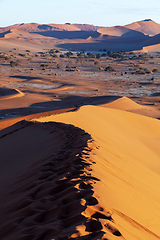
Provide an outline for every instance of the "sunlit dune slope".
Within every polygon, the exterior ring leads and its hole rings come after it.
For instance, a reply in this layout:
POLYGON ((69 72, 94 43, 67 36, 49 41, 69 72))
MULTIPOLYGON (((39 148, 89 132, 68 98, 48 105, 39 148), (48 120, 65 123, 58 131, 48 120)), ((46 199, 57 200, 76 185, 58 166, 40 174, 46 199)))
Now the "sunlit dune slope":
MULTIPOLYGON (((137 50, 141 51, 143 47, 152 45, 159 44, 159 37, 157 37, 160 32, 160 24, 155 22, 150 19, 145 20, 136 22, 123 26, 116 26, 110 27, 96 26, 88 24, 73 24, 69 23, 61 24, 48 24, 28 23, 16 24, 12 26, 2 27, 0 29, 0 45, 2 49, 10 47, 23 48, 27 46, 30 46, 32 50, 37 51, 38 46, 42 49, 50 48, 56 47, 66 49, 74 49, 79 52, 81 49, 85 49, 88 51, 98 51, 101 49, 105 49, 108 51, 137 51, 137 50), (61 43, 61 38, 63 40, 61 43)), ((147 51, 145 48, 143 51, 147 51)))
POLYGON ((144 47, 143 48, 142 52, 156 52, 160 51, 160 44, 155 44, 150 46, 144 47))
POLYGON ((152 106, 142 105, 138 104, 132 100, 126 97, 122 97, 110 103, 101 105, 102 106, 104 107, 117 109, 131 112, 146 116, 156 118, 160 118, 160 112, 157 108, 156 106, 152 106))
POLYGON ((116 26, 114 27, 106 27, 98 29, 97 32, 98 32, 105 35, 117 36, 121 36, 129 31, 128 29, 122 26, 116 26))
POLYGON ((133 30, 126 27, 120 26, 117 26, 113 27, 109 27, 97 29, 99 30, 97 32, 103 35, 104 35, 104 37, 110 36, 111 37, 120 37, 134 39, 134 38, 139 39, 139 38, 141 39, 147 37, 144 34, 138 31, 133 30))
POLYGON ((136 109, 142 108, 142 106, 136 103, 130 99, 126 97, 121 97, 123 98, 120 98, 110 103, 104 105, 102 105, 107 107, 109 108, 113 108, 121 110, 125 110, 136 109))
POLYGON ((147 20, 135 22, 124 26, 118 26, 99 28, 97 31, 102 34, 107 35, 121 37, 121 36, 132 37, 143 37, 143 34, 152 36, 156 35, 160 33, 160 24, 157 23, 149 19, 147 20))
MULTIPOLYGON (((84 106, 77 111, 38 119, 38 121, 44 122, 51 121, 62 122, 80 127, 90 134, 95 141, 97 148, 91 157, 96 164, 92 165, 93 170, 92 174, 101 180, 94 185, 94 195, 104 209, 106 208, 113 212, 114 223, 122 234, 121 239, 126 239, 135 240, 139 239, 143 240, 160 239, 160 225, 159 221, 160 215, 160 207, 159 203, 160 199, 160 140, 160 124, 159 120, 154 119, 120 110, 94 106, 84 106)), ((106 229, 106 239, 118 239, 109 234, 106 229)), ((88 208, 88 216, 90 211, 88 208)))
POLYGON ((146 35, 152 35, 152 36, 157 34, 160 33, 160 24, 157 23, 150 19, 145 19, 147 20, 135 22, 127 25, 125 27, 129 28, 133 30, 134 30, 144 33, 146 35))
MULTIPOLYGON (((34 38, 38 38, 37 34, 32 33, 16 28, 14 28, 4 34, 4 38, 6 39, 10 39, 19 38, 17 39, 22 38, 27 38, 25 39, 29 38, 27 39, 34 38)), ((44 38, 43 35, 42 38, 44 38)))

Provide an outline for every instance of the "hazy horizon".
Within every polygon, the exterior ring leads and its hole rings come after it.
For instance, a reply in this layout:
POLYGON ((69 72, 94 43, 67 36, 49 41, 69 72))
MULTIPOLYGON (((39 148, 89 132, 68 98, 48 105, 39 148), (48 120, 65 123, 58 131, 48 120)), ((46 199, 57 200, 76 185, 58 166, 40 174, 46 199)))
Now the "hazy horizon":
POLYGON ((158 0, 154 0, 148 3, 144 0, 129 2, 126 0, 122 0, 120 4, 118 0, 114 0, 110 2, 106 2, 105 0, 81 0, 81 2, 76 2, 72 0, 68 0, 67 2, 63 0, 57 1, 46 0, 45 2, 41 0, 30 0, 23 2, 19 0, 12 1, 10 0, 0 0, 0 7, 1 11, 0 20, 0 27, 3 27, 21 23, 28 23, 51 24, 49 23, 62 24, 66 23, 91 24, 97 26, 107 26, 126 25, 133 22, 140 21, 146 19, 151 19, 159 24, 160 20, 159 15, 160 3, 158 0))
MULTIPOLYGON (((97 25, 89 23, 71 22, 73 23, 69 22, 60 23, 50 22, 49 23, 47 22, 44 23, 44 22, 39 23, 41 22, 19 22, 17 23, 11 24, 4 26, 0 26, 1 27, 6 27, 13 26, 19 24, 35 24, 33 23, 37 24, 41 24, 39 25, 44 24, 48 25, 53 24, 82 24, 82 25, 84 24, 89 25, 93 25, 97 27, 109 27, 116 26, 120 26, 120 24, 108 26, 101 25, 97 25)), ((150 18, 146 19, 143 19, 131 22, 129 22, 125 24, 121 25, 121 26, 125 25, 124 26, 132 23, 135 22, 147 20, 150 18)), ((149 19, 151 20, 159 24, 160 24, 159 22, 155 21, 153 20, 155 19, 149 19)))

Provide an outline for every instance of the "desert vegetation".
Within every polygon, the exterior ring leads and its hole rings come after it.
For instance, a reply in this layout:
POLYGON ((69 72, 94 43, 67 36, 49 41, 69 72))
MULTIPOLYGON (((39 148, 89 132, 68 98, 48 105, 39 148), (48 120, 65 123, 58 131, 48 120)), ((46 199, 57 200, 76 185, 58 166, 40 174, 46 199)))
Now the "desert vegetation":
MULTIPOLYGON (((138 89, 140 86, 137 82, 142 81, 151 83, 146 88, 151 88, 153 84, 158 84, 160 76, 159 58, 160 54, 158 53, 151 54, 147 53, 123 52, 125 51, 119 52, 104 51, 98 52, 88 52, 82 51, 78 52, 72 51, 64 51, 57 49, 46 49, 39 51, 22 50, 16 49, 6 52, 5 51, 0 53, 0 71, 5 72, 8 76, 17 75, 34 75, 35 78, 42 78, 50 79, 50 82, 58 81, 58 83, 62 82, 71 81, 75 81, 75 86, 79 81, 79 79, 84 79, 86 85, 90 87, 90 81, 95 82, 95 95, 105 94, 104 90, 111 93, 118 87, 122 92, 130 86, 138 89), (106 85, 102 88, 98 87, 99 84, 106 85)), ((142 90, 143 86, 141 86, 142 90)))

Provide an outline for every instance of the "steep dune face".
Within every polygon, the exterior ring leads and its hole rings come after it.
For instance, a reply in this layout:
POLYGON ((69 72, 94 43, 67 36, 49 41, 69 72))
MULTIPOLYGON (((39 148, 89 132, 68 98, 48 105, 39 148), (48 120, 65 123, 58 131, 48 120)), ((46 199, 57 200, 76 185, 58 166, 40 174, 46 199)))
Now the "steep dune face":
MULTIPOLYGON (((160 223, 159 225, 160 211, 159 203, 160 195, 160 165, 159 161, 160 157, 160 122, 157 120, 131 113, 120 110, 107 108, 90 106, 85 106, 76 112, 57 115, 39 119, 39 121, 56 121, 74 125, 84 129, 92 136, 95 141, 97 148, 91 158, 96 164, 92 166, 93 170, 92 175, 101 180, 94 185, 94 197, 98 199, 100 205, 105 209, 112 212, 113 223, 100 219, 106 239, 115 239, 111 233, 112 229, 117 229, 121 233, 120 238, 135 240, 140 239, 160 239, 160 223)), ((88 206, 84 214, 91 216, 92 209, 88 206)))
POLYGON ((129 28, 130 29, 138 31, 145 34, 145 35, 149 35, 153 36, 159 33, 160 33, 160 24, 157 23, 149 19, 147 20, 135 22, 131 24, 126 25, 125 27, 129 28))
POLYGON ((85 224, 87 229, 89 229, 88 233, 89 237, 95 237, 98 233, 98 237, 103 235, 99 221, 88 221, 88 218, 81 214, 86 208, 85 204, 81 203, 86 201, 88 205, 94 206, 97 202, 96 198, 92 197, 93 193, 91 184, 97 180, 90 176, 91 169, 85 159, 86 154, 92 150, 87 146, 87 142, 91 140, 90 136, 82 130, 69 125, 58 123, 45 123, 45 124, 22 121, 11 127, 0 132, 0 142, 1 146, 0 159, 1 172, 0 177, 0 186, 1 190, 0 203, 1 203, 0 210, 1 214, 0 219, 0 238, 4 240, 15 239, 30 239, 34 240, 41 239, 45 240, 54 239, 69 239, 71 235, 76 234, 78 225, 85 224), (96 232, 90 233, 90 228, 93 228, 92 223, 96 228, 96 232), (84 156, 81 155, 84 150, 84 156))
POLYGON ((158 34, 150 38, 145 42, 145 46, 156 45, 160 43, 160 34, 158 34))

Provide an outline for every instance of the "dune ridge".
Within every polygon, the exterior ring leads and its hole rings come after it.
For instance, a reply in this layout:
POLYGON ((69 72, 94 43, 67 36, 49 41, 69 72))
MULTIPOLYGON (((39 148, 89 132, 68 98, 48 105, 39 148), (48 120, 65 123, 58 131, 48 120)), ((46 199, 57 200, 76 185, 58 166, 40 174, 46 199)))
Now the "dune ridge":
POLYGON ((85 106, 80 108, 77 112, 63 114, 37 119, 41 122, 46 122, 50 121, 63 122, 67 124, 72 124, 83 129, 91 135, 98 147, 92 156, 93 161, 97 164, 92 164, 93 175, 100 180, 94 186, 94 197, 98 199, 100 205, 112 212, 112 217, 114 220, 114 227, 111 223, 103 225, 104 237, 107 239, 116 239, 107 231, 106 226, 110 226, 111 229, 116 227, 121 234, 120 238, 129 239, 160 239, 160 233, 159 219, 160 213, 159 202, 160 192, 159 188, 160 180, 160 167, 159 162, 160 152, 159 148, 160 140, 160 124, 159 120, 120 110, 108 108, 91 106, 85 106))
POLYGON ((144 105, 139 104, 129 98, 125 97, 122 97, 118 99, 109 103, 101 105, 102 106, 108 108, 110 108, 117 109, 134 113, 150 117, 155 118, 159 118, 159 110, 158 110, 152 106, 144 105))
POLYGON ((123 26, 117 26, 107 27, 97 26, 86 24, 73 24, 69 23, 63 24, 46 24, 30 23, 14 24, 16 25, 0 28, 0 36, 1 44, 4 44, 4 41, 7 41, 7 43, 12 44, 16 42, 20 46, 24 44, 28 38, 30 44, 32 48, 37 48, 37 43, 39 47, 43 44, 47 47, 52 46, 57 47, 64 50, 74 49, 77 51, 84 49, 87 51, 100 51, 101 48, 107 51, 138 51, 136 50, 143 51, 143 47, 159 44, 160 24, 157 23, 150 19, 145 20, 136 22, 123 26))
POLYGON ((146 19, 146 20, 136 22, 129 24, 124 27, 126 27, 130 29, 138 31, 144 33, 145 35, 149 35, 152 36, 156 35, 160 33, 160 24, 157 23, 150 19, 146 19))
POLYGON ((160 124, 158 120, 125 111, 123 110, 131 107, 136 109, 141 106, 126 98, 122 98, 109 104, 115 106, 122 106, 122 110, 107 107, 83 106, 76 111, 47 116, 43 113, 44 117, 34 119, 30 121, 21 121, 10 127, 0 131, 0 140, 2 148, 0 155, 0 159, 6 159, 1 164, 0 186, 2 190, 0 202, 2 214, 0 220, 1 226, 0 237, 5 240, 13 238, 18 239, 48 240, 53 239, 89 239, 114 240, 118 238, 135 240, 154 239, 160 239, 160 227, 159 223, 160 211, 159 205, 160 193, 159 187, 160 181, 160 166, 159 162, 160 152, 159 148, 160 140, 160 124), (8 144, 12 147, 9 152, 6 151, 8 144))
POLYGON ((15 98, 16 97, 20 97, 24 96, 24 92, 23 94, 20 90, 16 89, 2 88, 0 88, 0 98, 1 100, 15 98))
MULTIPOLYGON (((90 174, 92 170, 91 166, 93 162, 90 156, 91 151, 95 148, 94 142, 88 134, 82 130, 73 126, 60 123, 38 123, 22 121, 0 132, 0 140, 3 144, 5 149, 5 142, 12 141, 16 139, 15 144, 19 144, 18 136, 25 139, 19 148, 26 145, 28 147, 18 156, 17 152, 11 151, 13 159, 19 158, 13 164, 10 156, 6 154, 5 162, 2 167, 5 172, 5 165, 11 164, 12 168, 10 175, 1 175, 1 184, 5 182, 6 186, 4 192, 1 196, 0 238, 5 240, 10 239, 52 239, 58 240, 63 239, 103 239, 104 231, 100 219, 105 219, 108 223, 113 222, 110 211, 105 210, 98 204, 98 200, 93 195, 93 185, 100 180, 90 174), (48 148, 44 156, 33 158, 37 152, 36 145, 42 148, 43 142, 52 146, 48 148), (26 153, 29 149, 33 151, 31 155, 26 153), (38 144, 32 144, 37 137, 38 144), (37 132, 39 136, 32 137, 37 132), (32 156, 33 160, 28 158, 32 156)), ((121 234, 117 229, 108 227, 108 231, 114 236, 120 236, 121 234)), ((1 157, 5 151, 4 149, 1 153, 1 157)))

